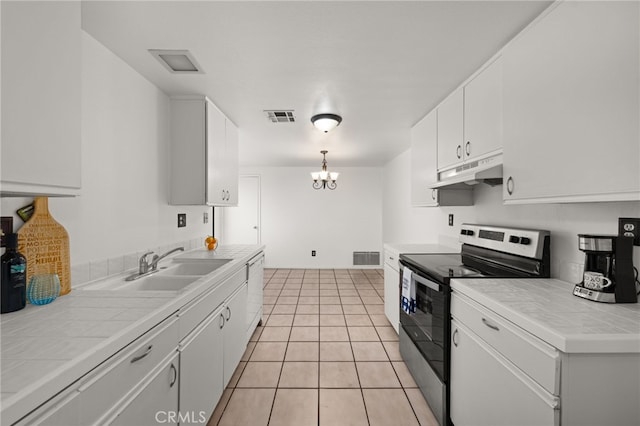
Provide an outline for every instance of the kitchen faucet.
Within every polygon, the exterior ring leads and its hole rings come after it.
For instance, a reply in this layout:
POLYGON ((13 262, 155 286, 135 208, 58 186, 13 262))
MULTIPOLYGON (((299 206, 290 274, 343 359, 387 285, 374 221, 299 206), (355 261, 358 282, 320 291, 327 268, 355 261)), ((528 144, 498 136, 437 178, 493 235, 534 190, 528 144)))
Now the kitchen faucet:
POLYGON ((149 264, 149 269, 153 272, 157 271, 157 266, 158 262, 167 256, 175 252, 180 251, 184 251, 184 247, 177 247, 159 256, 157 254, 153 256, 151 264, 149 264))
POLYGON ((171 254, 178 251, 184 251, 184 247, 177 247, 161 255, 156 254, 152 251, 145 252, 139 259, 139 265, 138 272, 131 275, 125 278, 125 281, 132 281, 143 277, 149 275, 158 271, 157 266, 159 261, 171 254), (155 254, 154 255, 150 263, 148 262, 147 257, 151 254, 155 254))

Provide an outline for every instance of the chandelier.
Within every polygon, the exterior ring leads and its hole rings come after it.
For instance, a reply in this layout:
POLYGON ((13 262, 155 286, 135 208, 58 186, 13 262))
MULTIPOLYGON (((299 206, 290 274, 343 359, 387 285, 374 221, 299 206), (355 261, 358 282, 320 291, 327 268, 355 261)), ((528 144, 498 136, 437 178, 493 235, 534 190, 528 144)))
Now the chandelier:
POLYGON ((340 173, 334 172, 327 172, 327 166, 326 155, 328 151, 323 149, 320 154, 323 154, 322 169, 320 172, 312 172, 311 174, 313 181, 312 185, 314 189, 327 189, 333 190, 338 186, 336 182, 340 173))

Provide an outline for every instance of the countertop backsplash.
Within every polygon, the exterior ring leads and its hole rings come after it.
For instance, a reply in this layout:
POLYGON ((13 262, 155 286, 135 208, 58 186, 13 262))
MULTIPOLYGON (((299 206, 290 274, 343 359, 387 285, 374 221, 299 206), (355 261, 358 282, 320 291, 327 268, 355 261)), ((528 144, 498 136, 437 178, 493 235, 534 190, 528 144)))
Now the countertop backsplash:
POLYGON ((106 278, 110 276, 120 274, 129 270, 134 270, 138 268, 139 259, 145 252, 152 251, 157 254, 162 254, 176 247, 184 247, 185 251, 202 247, 203 243, 203 238, 196 238, 188 240, 180 241, 176 243, 153 247, 139 251, 105 259, 99 259, 85 263, 71 266, 72 288, 93 281, 106 278))

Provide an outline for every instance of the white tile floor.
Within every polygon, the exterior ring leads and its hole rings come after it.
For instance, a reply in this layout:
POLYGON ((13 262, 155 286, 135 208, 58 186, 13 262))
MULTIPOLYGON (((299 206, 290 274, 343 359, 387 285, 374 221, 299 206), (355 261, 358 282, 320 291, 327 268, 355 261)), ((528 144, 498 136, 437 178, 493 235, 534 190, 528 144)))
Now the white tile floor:
POLYGON ((381 270, 285 269, 265 270, 263 326, 256 330, 236 372, 209 422, 209 426, 313 425, 436 426, 437 422, 400 357, 397 335, 384 315, 383 298, 383 275, 381 270))

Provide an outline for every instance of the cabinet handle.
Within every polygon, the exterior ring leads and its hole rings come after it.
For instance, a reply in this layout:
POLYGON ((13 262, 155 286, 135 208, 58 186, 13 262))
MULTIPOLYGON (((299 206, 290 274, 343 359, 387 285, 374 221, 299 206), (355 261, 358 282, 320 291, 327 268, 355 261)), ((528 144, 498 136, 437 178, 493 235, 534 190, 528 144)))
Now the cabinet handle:
POLYGON ((431 195, 433 200, 435 201, 436 199, 437 191, 436 189, 432 189, 432 193, 431 195))
POLYGON ((170 384, 170 389, 176 383, 178 376, 177 370, 174 364, 172 362, 170 368, 173 374, 173 377, 170 384))
POLYGON ((458 145, 456 149, 456 155, 458 159, 461 159, 462 157, 462 146, 460 145, 458 145))
POLYGON ((220 314, 220 319, 221 319, 219 327, 221 330, 224 327, 225 323, 225 319, 223 314, 221 312, 220 314))
POLYGON ((455 347, 458 347, 459 342, 456 339, 456 338, 458 335, 458 329, 455 329, 452 335, 452 342, 455 347))
POLYGON ((222 190, 222 192, 221 196, 222 200, 225 200, 225 190, 222 190))
POLYGON ((512 195, 514 190, 514 181, 512 177, 510 176, 507 180, 507 184, 506 188, 509 195, 512 195))
POLYGON ((143 354, 135 357, 131 359, 130 363, 134 363, 144 358, 150 354, 152 350, 153 345, 149 345, 146 350, 143 354))
POLYGON ((467 156, 470 156, 470 141, 467 141, 465 147, 465 152, 467 156))
POLYGON ((499 328, 495 325, 491 324, 486 318, 482 318, 482 322, 488 327, 496 331, 499 331, 499 328))
POLYGON ((228 318, 227 316, 226 321, 229 321, 231 317, 231 310, 229 306, 228 307, 227 305, 226 310, 228 313, 228 318))

